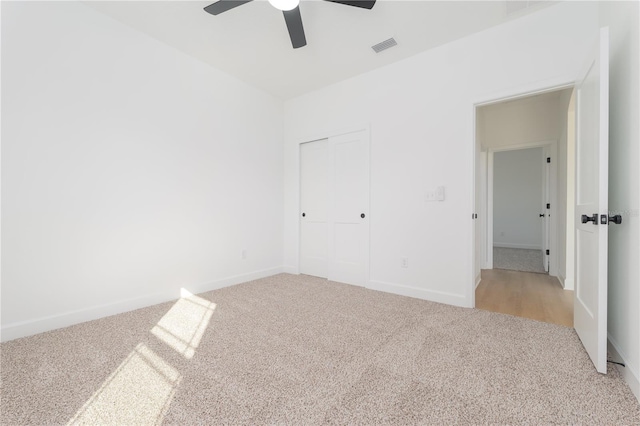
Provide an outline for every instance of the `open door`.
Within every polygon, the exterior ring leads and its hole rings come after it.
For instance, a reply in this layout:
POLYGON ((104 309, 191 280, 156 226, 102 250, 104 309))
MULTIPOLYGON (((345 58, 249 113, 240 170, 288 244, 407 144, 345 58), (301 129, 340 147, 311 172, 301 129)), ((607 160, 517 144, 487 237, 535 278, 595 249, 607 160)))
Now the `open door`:
POLYGON ((576 112, 577 116, 576 163, 576 205, 575 250, 576 262, 574 302, 574 327, 598 372, 606 374, 607 366, 606 354, 607 342, 607 266, 608 222, 608 153, 609 81, 609 28, 601 28, 599 41, 592 51, 581 79, 577 86, 576 112))

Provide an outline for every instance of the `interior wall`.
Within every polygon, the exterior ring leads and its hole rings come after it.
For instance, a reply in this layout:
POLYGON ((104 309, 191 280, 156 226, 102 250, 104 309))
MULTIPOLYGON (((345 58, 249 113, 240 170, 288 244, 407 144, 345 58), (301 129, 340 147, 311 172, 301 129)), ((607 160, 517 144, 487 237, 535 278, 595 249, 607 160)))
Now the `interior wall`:
POLYGON ((195 293, 281 271, 283 203, 282 102, 77 2, 2 2, 2 336, 4 340, 179 297, 181 286, 195 293))
POLYGON ((484 149, 509 147, 542 142, 557 141, 561 133, 563 122, 563 115, 560 111, 559 106, 561 91, 550 94, 497 103, 479 108, 480 118, 483 128, 481 139, 484 149))
POLYGON ((573 290, 574 246, 573 248, 574 222, 573 218, 575 198, 574 194, 575 182, 574 176, 575 160, 575 130, 573 98, 574 90, 568 90, 563 92, 559 105, 559 115, 562 119, 561 133, 558 139, 557 162, 558 166, 557 181, 557 194, 558 212, 557 216, 558 248, 558 277, 565 290, 573 290))
POLYGON ((638 308, 640 301, 639 281, 640 283, 640 220, 640 108, 639 104, 640 92, 639 26, 640 14, 638 2, 600 2, 600 25, 610 27, 609 168, 609 207, 611 214, 620 214, 624 217, 622 225, 609 225, 608 302, 608 332, 610 341, 626 363, 626 368, 621 369, 636 395, 640 399, 639 369, 640 365, 640 317, 638 308))
POLYGON ((500 247, 543 250, 542 231, 542 220, 538 214, 546 212, 542 210, 543 196, 543 148, 519 149, 518 150, 494 152, 493 185, 494 189, 493 228, 493 247, 500 247))
POLYGON ((474 169, 473 124, 474 104, 504 97, 506 93, 524 93, 573 81, 577 76, 596 33, 597 21, 597 4, 567 2, 552 6, 538 12, 420 54, 399 62, 285 102, 285 264, 290 271, 297 272, 299 231, 299 186, 298 149, 301 142, 320 138, 330 132, 362 123, 370 123, 371 129, 371 266, 369 287, 464 306, 473 306, 473 219, 474 169), (438 186, 445 186, 446 199, 440 202, 425 202, 425 192, 438 186), (409 268, 401 268, 401 257, 409 258, 409 268))

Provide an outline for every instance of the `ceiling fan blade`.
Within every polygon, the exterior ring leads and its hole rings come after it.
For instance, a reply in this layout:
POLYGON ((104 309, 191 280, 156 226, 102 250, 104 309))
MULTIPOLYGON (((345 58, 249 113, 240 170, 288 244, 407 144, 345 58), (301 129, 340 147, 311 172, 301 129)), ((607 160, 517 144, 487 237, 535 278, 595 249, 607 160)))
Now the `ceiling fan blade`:
POLYGON ((294 49, 302 47, 307 44, 302 22, 299 6, 289 11, 283 11, 284 16, 285 20, 289 33, 292 44, 294 49))
POLYGON ((376 0, 325 0, 327 1, 341 4, 351 6, 363 8, 368 9, 372 9, 376 2, 376 0))
POLYGON ((252 1, 253 0, 220 0, 204 8, 205 11, 213 15, 217 15, 221 13, 225 12, 236 7, 252 1))

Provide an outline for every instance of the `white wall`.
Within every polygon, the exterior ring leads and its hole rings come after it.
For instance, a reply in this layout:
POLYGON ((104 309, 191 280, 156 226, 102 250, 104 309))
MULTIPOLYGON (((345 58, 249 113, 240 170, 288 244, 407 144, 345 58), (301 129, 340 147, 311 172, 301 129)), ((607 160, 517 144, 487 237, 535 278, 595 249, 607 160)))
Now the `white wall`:
POLYGON ((564 93, 560 105, 560 114, 563 118, 561 134, 558 140, 558 150, 557 161, 558 165, 557 182, 558 189, 557 194, 558 211, 557 218, 558 248, 558 277, 565 290, 574 290, 574 247, 575 221, 574 217, 575 209, 575 98, 573 89, 564 93))
POLYGON ((639 370, 640 366, 640 293, 639 289, 640 275, 640 212, 640 106, 639 25, 640 15, 638 2, 601 2, 600 9, 601 19, 599 24, 610 26, 610 65, 609 198, 609 210, 623 215, 623 224, 609 226, 608 325, 609 339, 628 367, 621 369, 640 400, 639 370))
POLYGON ((561 131, 564 114, 560 112, 560 100, 562 91, 558 91, 551 94, 544 94, 526 98, 484 106, 478 109, 478 121, 482 123, 482 130, 480 134, 481 142, 484 149, 509 147, 534 143, 557 141, 561 131))
POLYGON ((547 212, 543 209, 543 148, 537 148, 525 149, 499 152, 494 153, 493 184, 494 189, 493 228, 493 247, 503 247, 529 249, 543 249, 542 232, 542 220, 538 214, 547 212))
POLYGON ((180 286, 196 292, 280 271, 282 263, 283 172, 282 145, 282 102, 76 2, 2 2, 2 320, 3 340, 178 297, 180 286), (247 260, 241 258, 242 248, 247 250, 247 260))
POLYGON ((298 219, 299 205, 298 144, 319 137, 333 130, 365 122, 371 123, 371 287, 383 290, 471 307, 474 303, 473 238, 473 176, 474 164, 473 129, 473 104, 572 81, 577 77, 589 47, 597 34, 597 5, 589 3, 562 3, 533 14, 289 101, 285 105, 285 263, 290 271, 296 271, 298 263, 298 219), (435 203, 424 202, 424 190, 440 185, 446 187, 446 201, 435 203), (409 268, 400 268, 400 256, 409 257, 409 268))

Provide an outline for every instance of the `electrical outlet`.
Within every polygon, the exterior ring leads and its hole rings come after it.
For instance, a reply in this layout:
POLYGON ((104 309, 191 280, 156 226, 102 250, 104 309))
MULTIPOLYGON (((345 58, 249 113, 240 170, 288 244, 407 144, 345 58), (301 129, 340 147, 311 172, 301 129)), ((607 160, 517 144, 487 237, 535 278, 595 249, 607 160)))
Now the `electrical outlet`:
POLYGON ((401 267, 404 268, 408 268, 408 258, 404 257, 402 258, 401 259, 401 267))
POLYGON ((242 251, 241 256, 243 260, 246 260, 247 258, 247 251, 246 249, 242 249, 242 251))

